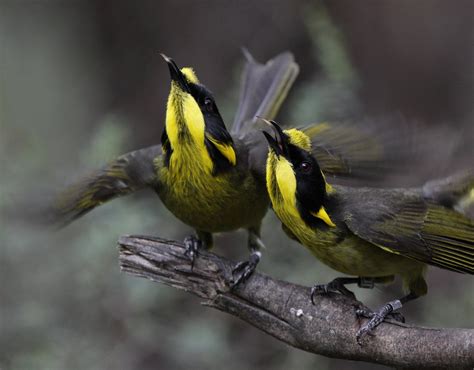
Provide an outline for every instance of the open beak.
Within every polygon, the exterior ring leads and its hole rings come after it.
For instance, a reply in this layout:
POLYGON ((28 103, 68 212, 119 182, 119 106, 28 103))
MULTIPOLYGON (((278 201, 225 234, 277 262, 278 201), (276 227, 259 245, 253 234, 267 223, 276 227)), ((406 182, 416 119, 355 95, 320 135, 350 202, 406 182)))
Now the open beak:
POLYGON ((275 153, 278 156, 282 155, 283 157, 288 158, 289 153, 288 148, 287 142, 288 138, 279 125, 275 121, 271 120, 270 121, 262 118, 259 118, 272 127, 275 133, 275 138, 268 133, 264 131, 262 131, 268 142, 270 147, 275 153))
POLYGON ((190 91, 188 83, 185 77, 178 67, 174 60, 164 54, 160 53, 160 54, 166 62, 168 64, 171 80, 177 83, 180 88, 184 91, 188 93, 190 93, 190 91))

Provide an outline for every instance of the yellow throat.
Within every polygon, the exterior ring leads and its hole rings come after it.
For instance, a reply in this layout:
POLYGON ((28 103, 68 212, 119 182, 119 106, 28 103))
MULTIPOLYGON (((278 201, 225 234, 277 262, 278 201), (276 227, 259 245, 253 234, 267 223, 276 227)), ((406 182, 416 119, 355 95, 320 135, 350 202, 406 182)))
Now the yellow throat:
MULTIPOLYGON (((278 156, 270 149, 267 160, 266 177, 267 188, 274 210, 283 222, 293 223, 297 218, 300 224, 304 223, 298 210, 296 197, 297 187, 297 179, 291 162, 282 156, 278 156)), ((309 137, 300 130, 291 129, 283 131, 288 136, 290 144, 294 145, 306 151, 311 151, 311 143, 309 137)), ((336 226, 328 215, 323 205, 319 210, 311 213, 315 217, 319 218, 329 226, 334 227, 336 226)), ((326 192, 333 192, 332 187, 325 181, 326 192)))
MULTIPOLYGON (((191 167, 196 167, 209 173, 212 173, 213 164, 205 145, 205 124, 204 117, 199 106, 193 96, 180 88, 176 82, 172 81, 171 88, 167 102, 166 119, 166 131, 173 153, 170 159, 170 170, 182 171, 185 166, 187 171, 191 167)), ((181 71, 189 82, 198 83, 197 76, 191 68, 182 68, 181 71)))

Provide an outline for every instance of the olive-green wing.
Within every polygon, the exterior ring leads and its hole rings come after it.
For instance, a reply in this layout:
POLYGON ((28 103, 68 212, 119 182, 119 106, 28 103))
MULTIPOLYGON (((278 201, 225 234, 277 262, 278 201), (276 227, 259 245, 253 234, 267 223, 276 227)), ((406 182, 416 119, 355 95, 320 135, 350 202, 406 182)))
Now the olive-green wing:
POLYGON ((248 132, 260 127, 266 126, 256 117, 262 117, 268 119, 272 119, 276 116, 292 85, 299 71, 299 66, 295 63, 293 55, 289 52, 282 53, 271 59, 264 64, 258 63, 247 50, 243 50, 246 58, 246 62, 242 76, 240 98, 231 131, 232 136, 239 138, 243 138, 248 132))
POLYGON ((388 178, 402 180, 410 174, 410 169, 415 168, 416 164, 429 150, 427 140, 420 140, 416 143, 416 127, 412 124, 406 122, 399 117, 391 117, 378 120, 368 119, 358 122, 334 122, 309 125, 302 130, 312 139, 312 150, 324 174, 330 177, 328 181, 335 183, 350 180, 352 184, 362 181, 365 185, 376 185, 384 181, 388 178))
POLYGON ((90 211, 96 207, 112 199, 129 194, 148 186, 156 186, 156 172, 154 162, 155 158, 159 157, 162 151, 161 145, 157 145, 125 154, 112 161, 102 168, 86 176, 75 183, 67 187, 56 195, 48 212, 48 221, 61 227, 66 225, 90 211))
POLYGON ((365 188, 353 190, 345 196, 343 216, 345 223, 352 232, 361 238, 375 245, 391 252, 415 259, 428 264, 459 272, 474 274, 474 222, 463 215, 447 207, 423 199, 420 193, 414 191, 371 189, 365 188))

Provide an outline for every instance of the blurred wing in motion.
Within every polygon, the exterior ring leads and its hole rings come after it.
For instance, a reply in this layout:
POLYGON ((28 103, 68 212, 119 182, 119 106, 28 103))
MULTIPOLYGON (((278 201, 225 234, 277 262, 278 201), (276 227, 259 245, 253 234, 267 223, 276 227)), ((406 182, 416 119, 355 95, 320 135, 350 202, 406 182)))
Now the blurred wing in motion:
POLYGON ((114 198, 130 194, 145 187, 155 185, 156 175, 154 161, 162 152, 160 145, 150 147, 128 153, 117 158, 101 169, 92 173, 88 176, 74 184, 70 185, 56 196, 51 207, 48 211, 48 222, 61 227, 65 226, 100 205, 114 198))
POLYGON ((409 179, 414 170, 419 171, 422 163, 432 162, 434 152, 441 156, 451 150, 451 146, 438 147, 436 140, 431 139, 431 134, 423 131, 416 123, 409 123, 400 117, 391 117, 378 120, 370 119, 359 122, 321 123, 308 126, 302 129, 312 140, 312 149, 324 174, 330 177, 329 182, 349 182, 353 185, 362 184, 366 186, 375 186, 391 180, 391 187, 400 181, 409 179))
POLYGON ((433 180, 426 183, 423 187, 423 194, 426 199, 432 200, 447 207, 450 207, 472 219, 474 219, 474 169, 460 172, 456 174, 440 180, 433 180))
POLYGON ((288 93, 299 71, 299 66, 295 63, 293 55, 289 52, 285 52, 263 64, 256 62, 249 52, 244 49, 244 54, 247 60, 242 77, 241 92, 238 106, 232 127, 231 134, 237 138, 241 138, 250 130, 261 124, 256 116, 272 119, 276 116, 281 105, 288 93))

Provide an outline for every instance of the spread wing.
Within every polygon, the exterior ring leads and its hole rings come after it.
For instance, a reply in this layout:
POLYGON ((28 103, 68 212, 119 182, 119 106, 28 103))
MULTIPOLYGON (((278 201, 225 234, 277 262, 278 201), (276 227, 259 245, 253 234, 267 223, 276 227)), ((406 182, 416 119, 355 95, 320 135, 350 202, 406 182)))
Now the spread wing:
POLYGON ((391 252, 415 259, 428 264, 459 272, 474 274, 474 222, 463 215, 451 209, 435 203, 424 200, 418 193, 406 190, 354 189, 352 194, 346 198, 344 206, 344 220, 349 229, 359 237, 391 252))
POLYGON ((421 137, 418 128, 412 123, 408 123, 399 117, 391 117, 378 120, 368 119, 358 122, 337 122, 313 124, 303 129, 311 139, 313 152, 324 174, 330 177, 328 180, 333 183, 350 181, 352 185, 363 181, 364 186, 380 184, 388 178, 400 181, 410 175, 410 171, 430 152, 429 147, 431 145, 429 140, 417 141, 416 136, 421 137))
MULTIPOLYGON (((379 186, 389 183, 392 187, 396 184, 406 184, 413 180, 413 170, 418 172, 432 161, 434 152, 437 159, 446 152, 446 158, 451 150, 451 145, 438 145, 440 140, 432 140, 439 133, 424 130, 414 122, 408 122, 398 116, 392 116, 379 119, 366 119, 359 121, 333 122, 316 123, 300 128, 310 137, 312 145, 312 152, 329 183, 356 186, 379 186)), ((266 140, 262 140, 263 136, 253 133, 245 138, 251 151, 251 165, 259 176, 265 176, 265 163, 268 151, 266 140)))
POLYGON ((65 226, 100 205, 114 198, 130 194, 145 187, 155 185, 156 175, 154 159, 161 155, 162 150, 160 145, 154 146, 131 152, 121 156, 112 161, 102 168, 92 173, 75 183, 67 187, 56 196, 50 208, 47 213, 49 222, 61 226, 65 226))

